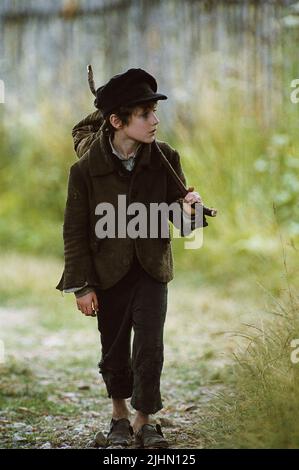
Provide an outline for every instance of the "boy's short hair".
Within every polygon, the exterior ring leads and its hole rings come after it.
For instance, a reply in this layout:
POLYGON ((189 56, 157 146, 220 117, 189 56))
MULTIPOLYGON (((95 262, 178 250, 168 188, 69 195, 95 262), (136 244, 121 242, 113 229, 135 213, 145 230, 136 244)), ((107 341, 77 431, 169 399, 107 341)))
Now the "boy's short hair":
POLYGON ((116 114, 124 125, 128 125, 130 121, 131 116, 133 115, 135 110, 138 108, 142 108, 143 111, 149 110, 153 108, 157 103, 157 100, 153 100, 153 101, 135 104, 124 106, 122 106, 110 113, 109 114, 105 119, 106 127, 108 129, 109 133, 113 135, 116 130, 114 126, 110 123, 110 117, 112 114, 116 114))

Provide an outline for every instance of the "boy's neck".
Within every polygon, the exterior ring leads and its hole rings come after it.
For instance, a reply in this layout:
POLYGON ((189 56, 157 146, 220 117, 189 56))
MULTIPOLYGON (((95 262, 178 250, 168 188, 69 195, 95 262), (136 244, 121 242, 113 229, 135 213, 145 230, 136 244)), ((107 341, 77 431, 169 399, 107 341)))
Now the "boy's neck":
POLYGON ((120 132, 115 132, 113 137, 112 138, 112 142, 115 149, 124 157, 128 159, 130 157, 135 154, 137 149, 140 144, 140 142, 130 139, 123 135, 122 136, 120 132))

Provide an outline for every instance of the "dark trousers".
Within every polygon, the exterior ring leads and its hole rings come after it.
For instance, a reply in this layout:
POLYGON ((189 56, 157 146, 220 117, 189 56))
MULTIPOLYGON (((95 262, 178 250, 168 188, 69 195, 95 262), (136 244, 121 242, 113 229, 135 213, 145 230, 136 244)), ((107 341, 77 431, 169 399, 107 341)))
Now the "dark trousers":
POLYGON ((162 370, 164 357, 163 332, 167 308, 167 283, 158 282, 144 271, 135 256, 134 262, 129 272, 114 286, 106 290, 96 289, 99 305, 99 311, 97 316, 102 348, 102 356, 99 367, 101 373, 107 389, 108 397, 117 398, 131 398, 132 407, 146 414, 153 414, 163 408, 160 392, 160 378, 162 370), (134 331, 133 346, 131 355, 131 337, 132 327, 134 331))

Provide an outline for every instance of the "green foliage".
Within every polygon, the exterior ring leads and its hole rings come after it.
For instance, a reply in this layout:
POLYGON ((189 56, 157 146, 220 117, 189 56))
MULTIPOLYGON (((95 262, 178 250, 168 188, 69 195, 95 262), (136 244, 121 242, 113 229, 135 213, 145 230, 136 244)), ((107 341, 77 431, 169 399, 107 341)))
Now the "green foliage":
MULTIPOLYGON (((219 212, 216 219, 208 218, 209 226, 204 229, 204 249, 194 250, 190 256, 186 256, 183 241, 175 241, 177 264, 190 266, 192 261, 200 264, 206 247, 208 254, 219 243, 221 252, 229 246, 233 252, 261 253, 269 250, 275 229, 273 218, 273 203, 276 207, 278 219, 290 236, 297 240, 299 232, 299 217, 297 201, 299 190, 298 140, 296 115, 292 107, 286 111, 287 115, 280 126, 265 127, 253 116, 242 116, 240 108, 234 108, 232 97, 230 111, 218 104, 213 111, 206 112, 193 110, 189 120, 183 110, 174 121, 174 132, 170 136, 160 135, 160 139, 166 139, 180 151, 183 166, 189 184, 199 191, 206 205, 217 207, 219 212), (213 245, 209 246, 208 240, 213 240, 213 245)), ((1 164, 0 182, 1 192, 0 227, 0 240, 3 248, 63 256, 62 229, 69 166, 76 160, 72 146, 71 127, 82 117, 71 118, 70 108, 54 108, 47 102, 40 110, 35 121, 27 119, 12 122, 4 114, 0 122, 0 142, 1 164)))
MULTIPOLYGON (((47 254, 62 254, 62 245, 61 241, 64 205, 65 203, 68 167, 73 163, 71 138, 69 136, 69 127, 61 125, 47 109, 42 109, 37 123, 31 125, 21 122, 13 123, 7 123, 4 115, 0 125, 0 133, 1 171, 0 175, 1 191, 0 226, 0 235, 1 245, 6 248, 14 248, 20 251, 28 251, 47 254)), ((59 119, 63 119, 63 110, 59 119)))
POLYGON ((285 293, 279 299, 268 292, 271 303, 271 308, 265 320, 265 312, 261 312, 261 321, 246 324, 246 329, 239 334, 248 345, 243 346, 241 352, 235 355, 235 362, 233 368, 228 369, 231 375, 231 393, 219 394, 210 405, 209 415, 212 419, 206 420, 203 426, 208 446, 228 448, 298 448, 299 442, 298 422, 299 418, 298 404, 299 394, 299 366, 292 358, 292 352, 297 359, 298 354, 292 341, 299 338, 299 321, 298 317, 299 303, 294 291, 288 286, 285 293))

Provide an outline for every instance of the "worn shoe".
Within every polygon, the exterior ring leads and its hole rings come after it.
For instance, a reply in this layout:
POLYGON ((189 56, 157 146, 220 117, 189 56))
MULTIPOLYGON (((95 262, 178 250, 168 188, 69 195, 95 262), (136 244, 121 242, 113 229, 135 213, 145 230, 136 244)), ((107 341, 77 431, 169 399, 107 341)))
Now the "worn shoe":
POLYGON ((120 419, 116 420, 112 418, 110 425, 110 430, 107 436, 107 445, 113 445, 128 446, 132 444, 133 438, 134 433, 129 420, 125 418, 120 419))
POLYGON ((149 424, 144 424, 141 428, 135 435, 135 445, 142 448, 165 448, 169 446, 169 444, 163 435, 161 427, 158 423, 156 426, 149 424))

